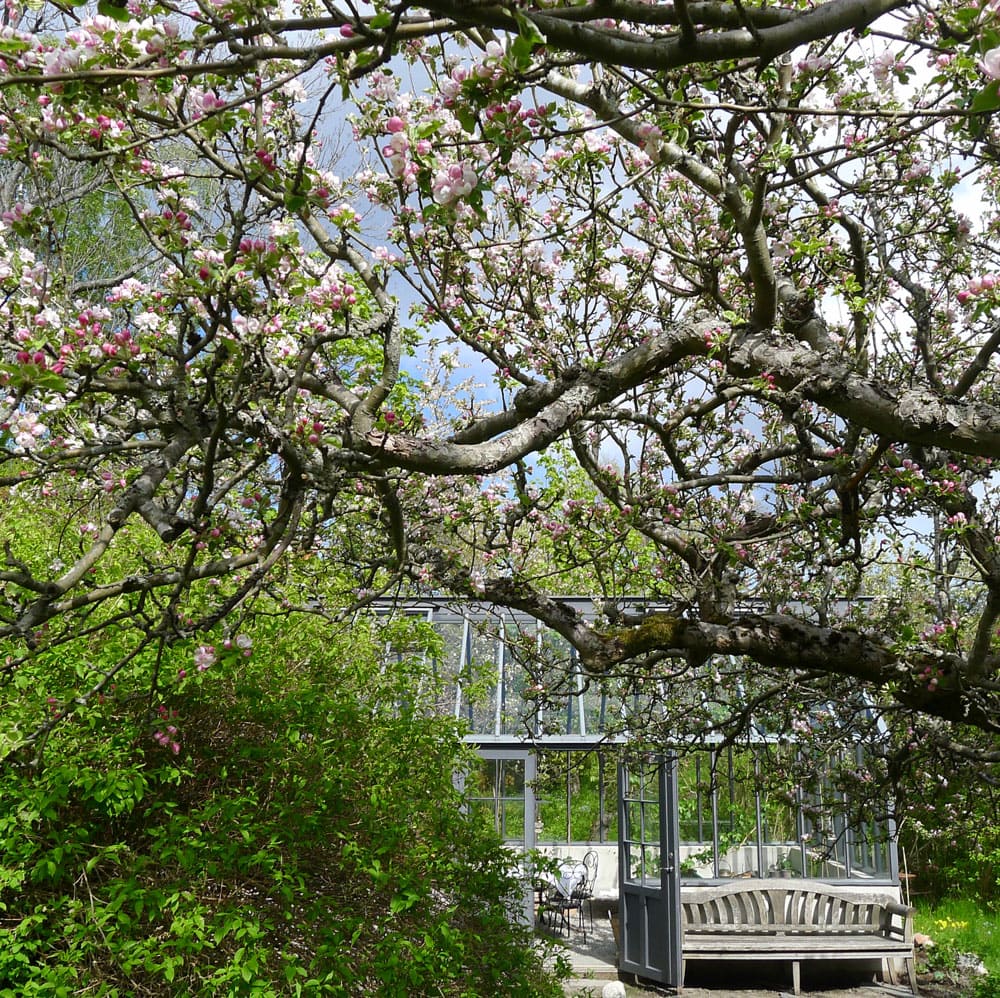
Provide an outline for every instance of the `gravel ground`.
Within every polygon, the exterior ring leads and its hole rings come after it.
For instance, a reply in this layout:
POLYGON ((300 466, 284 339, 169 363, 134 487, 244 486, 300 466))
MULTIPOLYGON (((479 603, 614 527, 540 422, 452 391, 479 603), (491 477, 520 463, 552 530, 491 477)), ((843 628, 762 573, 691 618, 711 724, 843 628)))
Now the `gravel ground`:
MULTIPOLYGON (((683 989, 682 998, 794 998, 790 990, 782 990, 779 986, 767 987, 755 981, 734 981, 728 984, 721 980, 710 987, 696 987, 688 986, 683 989)), ((804 985, 801 998, 912 998, 908 989, 886 987, 869 984, 851 987, 814 989, 804 985)), ((566 995, 570 998, 600 998, 606 981, 591 981, 580 979, 566 982, 566 995)), ((646 998, 674 994, 669 990, 638 987, 625 983, 627 998, 646 998)), ((949 998, 943 994, 932 995, 928 992, 922 992, 921 998, 949 998)))
MULTIPOLYGON (((790 990, 784 990, 776 982, 736 981, 715 980, 710 987, 688 986, 683 989, 682 998, 794 998, 790 990)), ((867 983, 858 985, 833 988, 816 986, 818 982, 804 980, 801 998, 912 998, 908 987, 893 987, 867 983)), ((960 979, 942 980, 921 976, 919 980, 920 998, 957 998, 971 987, 971 983, 960 979)), ((578 979, 566 982, 566 998, 600 998, 605 981, 598 981, 578 979)), ((669 990, 638 987, 625 983, 627 998, 648 998, 672 994, 669 990)))

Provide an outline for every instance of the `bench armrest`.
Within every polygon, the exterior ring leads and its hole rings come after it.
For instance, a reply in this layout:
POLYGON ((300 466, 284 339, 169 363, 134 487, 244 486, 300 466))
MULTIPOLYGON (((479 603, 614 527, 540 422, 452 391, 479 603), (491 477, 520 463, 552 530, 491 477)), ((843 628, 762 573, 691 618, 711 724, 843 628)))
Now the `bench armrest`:
POLYGON ((915 912, 915 908, 893 901, 885 901, 882 906, 882 912, 880 920, 880 928, 883 934, 888 937, 899 937, 906 943, 912 942, 913 932, 913 916, 915 912))

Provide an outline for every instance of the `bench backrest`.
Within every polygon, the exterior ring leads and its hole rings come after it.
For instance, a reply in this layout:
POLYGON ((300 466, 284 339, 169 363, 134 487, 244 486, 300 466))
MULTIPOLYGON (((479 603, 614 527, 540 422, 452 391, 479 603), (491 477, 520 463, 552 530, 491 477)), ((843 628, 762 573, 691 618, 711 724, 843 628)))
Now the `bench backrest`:
POLYGON ((857 899, 839 896, 813 887, 751 885, 744 882, 739 884, 725 885, 713 890, 702 889, 697 899, 683 899, 682 907, 684 932, 776 932, 870 933, 879 930, 885 925, 882 899, 857 899))

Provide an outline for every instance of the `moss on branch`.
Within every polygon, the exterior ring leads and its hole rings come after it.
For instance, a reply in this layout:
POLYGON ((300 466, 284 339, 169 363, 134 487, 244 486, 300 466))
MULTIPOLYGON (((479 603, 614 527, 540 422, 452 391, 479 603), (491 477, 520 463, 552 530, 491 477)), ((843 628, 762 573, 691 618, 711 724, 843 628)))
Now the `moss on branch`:
POLYGON ((683 638, 686 632, 688 622, 676 615, 663 612, 655 612, 650 614, 637 625, 613 628, 602 633, 620 649, 620 660, 635 658, 653 651, 660 651, 683 647, 683 638))

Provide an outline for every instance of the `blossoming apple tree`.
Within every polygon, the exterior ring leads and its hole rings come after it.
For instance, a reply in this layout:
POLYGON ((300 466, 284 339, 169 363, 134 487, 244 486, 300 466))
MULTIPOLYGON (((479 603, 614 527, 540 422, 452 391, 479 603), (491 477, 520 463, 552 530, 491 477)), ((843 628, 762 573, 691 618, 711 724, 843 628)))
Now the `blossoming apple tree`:
POLYGON ((842 0, 780 4, 555 0, 539 3, 170 2, 8 3, 0 30, 0 389, 5 517, 0 609, 2 688, 37 700, 37 717, 6 728, 0 745, 9 759, 111 689, 135 664, 154 693, 178 680, 158 670, 158 649, 186 641, 204 665, 211 640, 238 647, 238 618, 265 589, 293 604, 314 603, 328 565, 349 567, 357 587, 331 600, 351 606, 377 593, 431 587, 527 610, 571 640, 594 675, 702 684, 706 725, 736 707, 737 716, 771 700, 798 726, 809 726, 809 704, 867 690, 870 703, 969 752, 965 731, 1000 727, 1000 498, 993 464, 1000 454, 998 378, 1000 14, 996 4, 842 0), (591 628, 552 596, 573 587, 605 598, 607 620, 591 628), (38 690, 32 665, 49 655, 81 662, 57 690, 38 690), (86 649, 114 630, 117 661, 88 669, 86 649), (656 613, 620 612, 619 600, 639 594, 656 601, 656 613))

